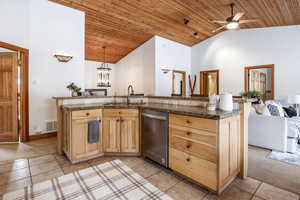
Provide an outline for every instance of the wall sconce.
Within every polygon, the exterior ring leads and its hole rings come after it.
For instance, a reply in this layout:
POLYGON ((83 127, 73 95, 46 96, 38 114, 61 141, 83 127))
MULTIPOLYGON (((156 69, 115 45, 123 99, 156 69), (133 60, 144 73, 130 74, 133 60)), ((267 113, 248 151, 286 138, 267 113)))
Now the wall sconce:
POLYGON ((64 55, 55 54, 54 57, 57 58, 58 61, 61 62, 68 62, 74 57, 70 56, 64 55))
POLYGON ((165 74, 166 74, 172 71, 173 70, 167 69, 161 69, 161 71, 165 74))

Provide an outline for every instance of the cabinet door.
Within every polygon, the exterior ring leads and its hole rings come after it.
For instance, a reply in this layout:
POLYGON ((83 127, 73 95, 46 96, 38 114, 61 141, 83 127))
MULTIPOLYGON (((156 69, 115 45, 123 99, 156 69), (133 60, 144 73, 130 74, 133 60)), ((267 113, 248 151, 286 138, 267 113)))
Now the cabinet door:
POLYGON ((139 147, 139 122, 138 117, 125 117, 121 119, 121 152, 132 153, 138 153, 140 148, 139 147))
POLYGON ((120 121, 119 117, 105 117, 103 121, 103 132, 104 150, 106 152, 120 152, 120 121))
POLYGON ((73 119, 72 122, 72 160, 77 160, 86 159, 87 157, 96 155, 100 153, 102 153, 102 140, 100 136, 99 142, 93 143, 88 143, 88 122, 90 121, 99 120, 99 118, 88 118, 86 119, 73 119))

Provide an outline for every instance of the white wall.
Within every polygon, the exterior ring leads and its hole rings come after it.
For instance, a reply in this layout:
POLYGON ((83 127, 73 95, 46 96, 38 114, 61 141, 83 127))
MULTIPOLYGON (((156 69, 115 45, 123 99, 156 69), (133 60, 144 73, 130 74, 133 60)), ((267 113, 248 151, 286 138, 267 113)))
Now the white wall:
MULTIPOLYGON (((102 63, 100 62, 90 61, 86 60, 85 63, 84 72, 85 70, 85 88, 88 89, 97 89, 97 68, 101 66, 102 63)), ((115 70, 115 65, 113 64, 109 64, 109 66, 112 70, 111 71, 110 80, 112 87, 108 88, 107 87, 108 96, 110 96, 114 95, 115 91, 114 91, 116 87, 115 82, 116 71, 115 70)))
POLYGON ((69 8, 44 0, 0 0, 0 9, 1 17, 0 24, 1 28, 0 35, 0 40, 9 43, 29 49, 30 53, 29 58, 29 110, 30 134, 44 132, 46 128, 45 123, 46 120, 56 120, 55 101, 51 99, 54 96, 64 96, 70 94, 65 87, 68 83, 72 81, 84 88, 84 28, 85 18, 84 13, 73 9, 69 8), (53 56, 54 53, 62 53, 72 54, 73 58, 69 63, 59 63, 53 56))
POLYGON ((146 95, 154 95, 155 85, 154 81, 155 65, 155 37, 154 37, 133 51, 117 63, 116 64, 116 75, 115 79, 116 85, 115 91, 117 95, 127 95, 127 86, 132 85, 135 93, 142 93, 146 95))
POLYGON ((191 47, 157 36, 155 36, 156 40, 155 54, 156 59, 155 78, 155 95, 162 96, 171 96, 172 92, 172 72, 166 73, 166 74, 161 71, 161 69, 180 70, 185 71, 187 76, 186 79, 186 87, 187 95, 189 95, 188 76, 191 70, 191 47))
MULTIPOLYGON (((230 92, 237 96, 243 91, 244 85, 244 67, 249 66, 269 64, 275 64, 275 98, 283 98, 287 96, 299 93, 299 79, 300 69, 299 65, 300 39, 300 26, 289 26, 285 27, 281 27, 254 29, 246 29, 238 31, 227 31, 209 39, 192 47, 192 73, 197 75, 199 78, 199 71, 215 69, 220 69, 220 92, 230 92)), ((199 80, 197 80, 197 88, 199 85, 199 80)))
POLYGON ((30 47, 29 46, 29 38, 28 40, 29 32, 29 0, 1 0, 0 3, 0 25, 1 29, 0 34, 0 41, 6 42, 12 44, 26 48, 30 47))
POLYGON ((127 95, 127 88, 130 84, 134 86, 135 93, 141 93, 148 95, 170 96, 172 92, 172 73, 163 74, 162 69, 181 70, 186 71, 189 75, 191 64, 191 48, 189 47, 158 36, 155 36, 122 59, 116 64, 116 86, 115 92, 119 95, 127 95))

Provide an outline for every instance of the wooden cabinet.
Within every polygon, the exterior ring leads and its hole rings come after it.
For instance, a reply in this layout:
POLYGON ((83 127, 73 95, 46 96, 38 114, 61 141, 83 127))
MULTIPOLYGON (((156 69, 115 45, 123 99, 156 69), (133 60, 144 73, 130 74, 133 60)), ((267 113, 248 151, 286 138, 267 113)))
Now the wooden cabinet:
POLYGON ((103 151, 102 146, 102 139, 101 134, 102 130, 101 125, 101 120, 102 112, 100 108, 96 110, 87 110, 79 111, 65 112, 64 117, 65 119, 64 130, 66 130, 65 134, 63 150, 68 157, 73 163, 89 159, 98 156, 102 155, 103 151), (88 123, 92 121, 99 121, 99 130, 100 137, 98 142, 92 143, 88 143, 88 123))
POLYGON ((240 170, 239 164, 240 154, 239 156, 240 142, 240 130, 239 126, 241 117, 237 116, 219 120, 204 119, 186 116, 170 114, 169 119, 169 160, 170 168, 219 193, 236 177, 240 170))
POLYGON ((139 130, 139 117, 137 109, 105 109, 103 113, 103 127, 104 147, 104 151, 111 153, 115 152, 126 153, 140 153, 139 130))

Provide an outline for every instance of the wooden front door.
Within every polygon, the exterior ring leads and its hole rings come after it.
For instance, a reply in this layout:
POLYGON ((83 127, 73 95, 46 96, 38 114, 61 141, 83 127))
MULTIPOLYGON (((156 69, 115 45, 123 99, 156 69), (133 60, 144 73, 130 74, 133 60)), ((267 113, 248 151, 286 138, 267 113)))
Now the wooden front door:
POLYGON ((17 67, 17 53, 0 53, 0 111, 0 142, 15 142, 19 141, 18 130, 18 123, 17 94, 18 96, 17 85, 18 76, 17 67))

